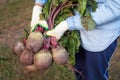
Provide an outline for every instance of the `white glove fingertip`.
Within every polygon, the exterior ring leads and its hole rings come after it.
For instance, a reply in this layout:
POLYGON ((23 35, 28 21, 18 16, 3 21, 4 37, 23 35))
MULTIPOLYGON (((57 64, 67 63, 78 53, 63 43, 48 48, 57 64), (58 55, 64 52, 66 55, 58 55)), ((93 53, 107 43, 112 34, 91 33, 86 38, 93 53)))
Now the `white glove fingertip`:
POLYGON ((53 35, 52 29, 51 31, 47 31, 46 34, 46 35, 50 36, 54 36, 53 35))

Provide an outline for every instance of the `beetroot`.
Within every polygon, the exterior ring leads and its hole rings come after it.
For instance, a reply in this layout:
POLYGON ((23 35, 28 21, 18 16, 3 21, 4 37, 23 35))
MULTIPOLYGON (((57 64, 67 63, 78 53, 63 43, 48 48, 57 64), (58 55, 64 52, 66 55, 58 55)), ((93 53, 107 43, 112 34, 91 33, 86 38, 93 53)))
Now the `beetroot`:
POLYGON ((23 43, 21 41, 17 41, 19 42, 16 42, 13 48, 14 53, 18 55, 20 55, 23 51, 25 49, 23 43))
POLYGON ((32 51, 25 49, 21 54, 19 57, 19 60, 21 64, 26 66, 27 65, 31 65, 33 62, 33 57, 34 53, 32 51))
POLYGON ((69 55, 64 47, 63 47, 59 45, 57 46, 53 48, 52 48, 51 52, 52 50, 52 54, 54 62, 57 64, 63 65, 67 63, 68 61, 68 55, 69 55))
POLYGON ((51 53, 47 50, 44 49, 38 52, 34 55, 34 64, 38 70, 44 70, 50 67, 52 62, 52 58, 51 53))
POLYGON ((33 52, 37 52, 42 46, 43 42, 43 34, 42 36, 41 32, 36 31, 34 32, 33 32, 29 35, 27 40, 26 43, 26 48, 33 51, 33 52))

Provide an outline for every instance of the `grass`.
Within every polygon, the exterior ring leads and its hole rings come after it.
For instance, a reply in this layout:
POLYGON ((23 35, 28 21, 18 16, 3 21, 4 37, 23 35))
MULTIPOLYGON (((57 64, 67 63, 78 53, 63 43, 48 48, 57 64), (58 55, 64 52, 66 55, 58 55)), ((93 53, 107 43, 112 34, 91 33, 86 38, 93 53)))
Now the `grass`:
POLYGON ((0 80, 9 80, 13 75, 13 68, 14 66, 11 65, 16 63, 14 63, 15 59, 14 61, 11 55, 10 56, 11 52, 11 51, 9 47, 4 45, 1 45, 0 48, 0 56, 1 54, 0 59, 0 80), (6 76, 7 76, 7 77, 6 78, 6 76))
MULTIPOLYGON (((69 71, 66 67, 55 65, 57 64, 53 64, 48 70, 43 73, 44 72, 37 72, 31 73, 27 72, 19 62, 18 57, 19 56, 14 55, 12 49, 12 47, 7 44, 6 43, 14 44, 13 43, 15 42, 11 40, 13 37, 10 37, 3 39, 6 35, 7 37, 9 33, 7 33, 7 31, 12 30, 10 32, 14 33, 13 34, 12 36, 19 36, 17 37, 19 40, 22 35, 18 33, 23 33, 23 27, 24 28, 29 25, 32 12, 32 8, 34 4, 34 0, 10 0, 5 3, 1 4, 0 3, 0 80, 75 80, 75 76, 74 76, 73 72, 69 71), (5 44, 1 42, 1 40, 4 40, 5 44), (4 29, 6 31, 3 33, 4 29), (19 29, 22 29, 22 30, 19 31, 19 29), (18 34, 20 35, 15 35, 18 34), (9 40, 6 40, 7 39, 9 40)), ((109 70, 110 76, 110 80, 119 80, 120 76, 120 59, 119 61, 120 53, 120 47, 119 45, 117 52, 116 50, 116 54, 114 54, 111 60, 110 68, 109 70)))
MULTIPOLYGON (((111 60, 109 72, 110 76, 110 80, 119 80, 120 78, 120 68, 119 70, 120 66, 120 58, 119 60, 120 56, 120 46, 118 44, 118 49, 117 47, 116 51, 111 60)), ((120 41, 119 40, 119 42, 120 42, 120 41)))
POLYGON ((0 30, 1 28, 4 29, 2 28, 7 29, 10 27, 17 26, 24 24, 25 22, 29 23, 30 21, 31 14, 33 3, 35 1, 21 0, 9 0, 11 1, 7 1, 6 3, 0 5, 0 23, 1 25, 0 30))

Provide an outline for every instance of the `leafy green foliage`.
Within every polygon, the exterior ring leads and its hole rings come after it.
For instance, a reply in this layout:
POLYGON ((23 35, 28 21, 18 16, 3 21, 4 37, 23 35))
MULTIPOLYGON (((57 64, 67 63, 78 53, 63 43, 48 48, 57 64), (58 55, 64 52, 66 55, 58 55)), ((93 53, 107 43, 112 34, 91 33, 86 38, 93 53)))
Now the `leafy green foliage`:
POLYGON ((64 47, 65 47, 68 52, 69 52, 69 58, 70 56, 69 60, 70 65, 71 64, 75 64, 75 53, 77 53, 79 49, 80 44, 80 40, 79 31, 67 31, 63 37, 61 39, 59 43, 64 47))
POLYGON ((87 7, 91 8, 93 12, 95 11, 97 7, 97 3, 96 0, 88 0, 87 3, 87 7))
POLYGON ((81 17, 81 20, 82 24, 86 30, 93 30, 95 25, 94 19, 93 21, 91 14, 90 16, 90 13, 88 9, 86 9, 84 16, 81 17))
POLYGON ((81 14, 82 15, 83 15, 86 9, 87 1, 88 0, 74 0, 76 1, 74 2, 79 4, 77 8, 76 6, 77 12, 78 10, 81 14))

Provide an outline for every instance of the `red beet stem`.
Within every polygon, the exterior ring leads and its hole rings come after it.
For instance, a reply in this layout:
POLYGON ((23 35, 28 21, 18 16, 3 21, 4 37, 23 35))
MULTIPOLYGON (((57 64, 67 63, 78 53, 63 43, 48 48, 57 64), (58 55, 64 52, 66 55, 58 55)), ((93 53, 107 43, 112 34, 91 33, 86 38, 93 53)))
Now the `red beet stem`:
POLYGON ((69 0, 68 0, 63 3, 57 5, 50 14, 51 14, 49 20, 50 20, 48 24, 51 24, 49 25, 50 29, 52 29, 54 25, 54 20, 56 17, 60 11, 63 6, 69 2, 69 0), (55 14, 56 16, 55 17, 54 16, 55 14), (53 20, 53 16, 54 18, 54 19, 53 20))
POLYGON ((59 5, 54 8, 51 12, 52 13, 48 13, 50 14, 48 18, 48 23, 49 29, 50 29, 54 28, 51 26, 55 24, 52 24, 52 17, 57 10, 58 10, 61 5, 60 3, 59 5))
MULTIPOLYGON (((53 3, 51 2, 49 15, 48 18, 48 23, 49 29, 53 29, 54 25, 54 21, 56 17, 63 8, 73 6, 77 6, 77 4, 66 4, 71 0, 67 0, 63 3, 58 4, 55 8, 54 7, 52 11, 52 9, 53 3)), ((52 37, 49 38, 51 39, 48 39, 44 46, 46 46, 43 48, 48 49, 49 49, 50 45, 50 43, 53 47, 57 46, 57 40, 56 40, 52 37)))
MULTIPOLYGON (((52 24, 55 24, 54 23, 54 21, 56 17, 61 10, 66 7, 75 6, 77 6, 77 4, 71 4, 67 5, 61 6, 59 10, 58 9, 54 15, 53 14, 52 20, 52 24)), ((51 27, 52 26, 54 25, 51 25, 51 27)))

